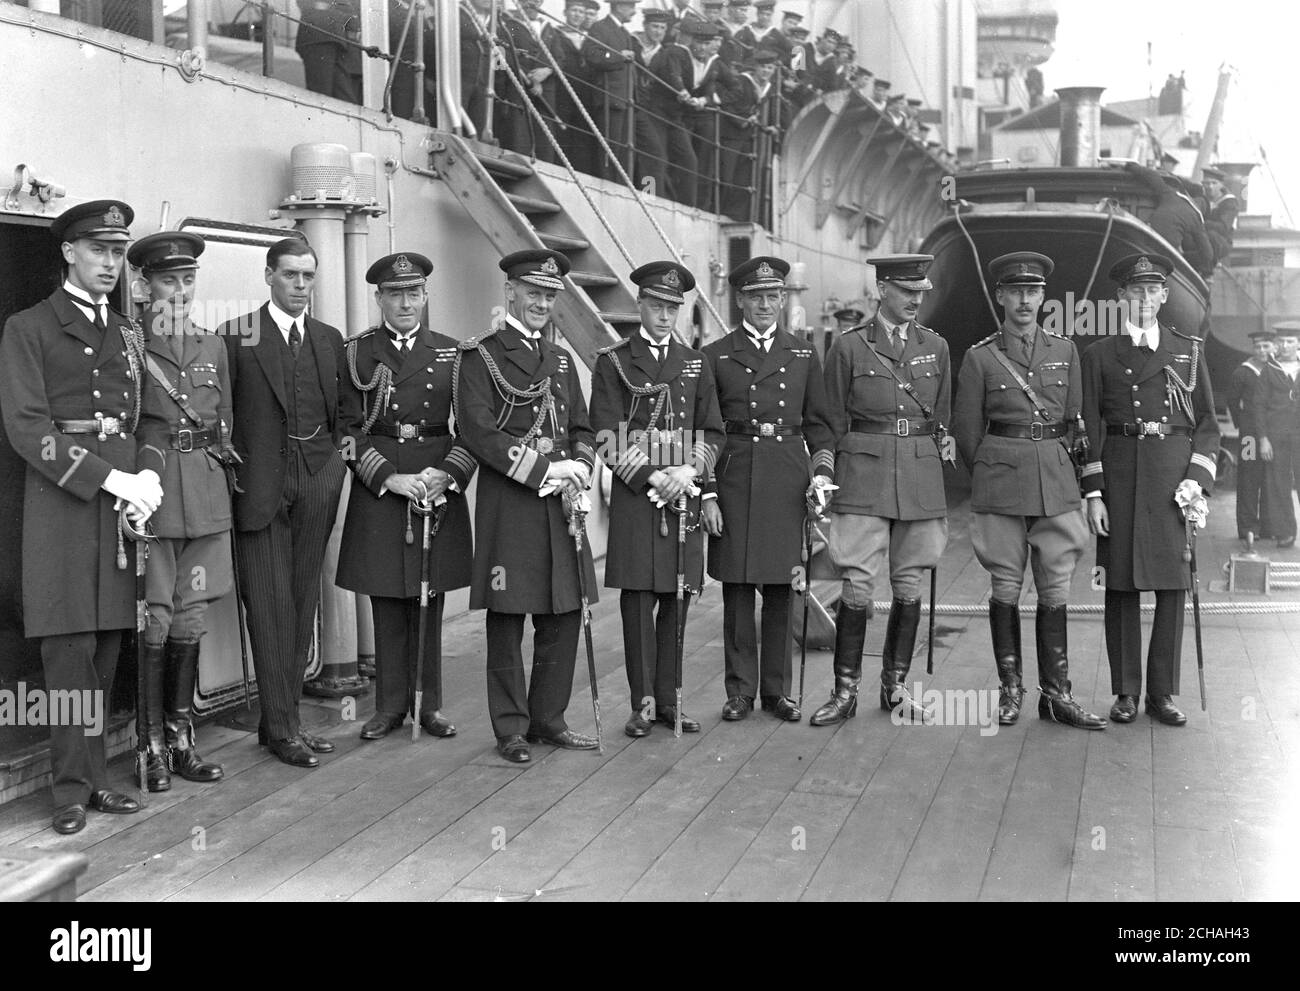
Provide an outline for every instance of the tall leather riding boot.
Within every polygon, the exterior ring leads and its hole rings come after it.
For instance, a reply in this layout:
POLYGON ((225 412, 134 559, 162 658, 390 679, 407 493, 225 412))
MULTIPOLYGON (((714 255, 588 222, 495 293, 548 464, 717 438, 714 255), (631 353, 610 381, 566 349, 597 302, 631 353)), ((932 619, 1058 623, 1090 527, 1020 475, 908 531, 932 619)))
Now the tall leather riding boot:
POLYGON ((1008 604, 991 599, 989 605, 989 615, 995 661, 1000 681, 998 720, 1000 725, 1012 725, 1018 720, 1024 693, 1022 685, 1022 654, 1019 606, 1015 603, 1008 604))
MULTIPOLYGON (((145 643, 143 660, 144 674, 143 682, 144 696, 139 705, 138 717, 144 723, 136 730, 147 742, 147 748, 143 755, 137 753, 137 762, 144 759, 146 784, 149 792, 161 792, 169 790, 171 785, 167 755, 164 743, 164 645, 145 643)), ((138 762, 135 774, 139 774, 138 762)))
POLYGON ((1071 685, 1068 675, 1067 634, 1067 605, 1050 607, 1039 605, 1036 616, 1036 642, 1040 684, 1040 695, 1038 709, 1040 717, 1083 729, 1102 730, 1108 725, 1107 720, 1083 709, 1070 695, 1071 685))
POLYGON ((883 711, 898 710, 904 722, 924 722, 930 719, 931 713, 911 696, 904 684, 909 671, 920 619, 920 599, 906 600, 895 598, 891 605, 882 654, 880 705, 883 711))
POLYGON ((200 648, 200 642, 180 642, 169 639, 166 644, 167 703, 166 724, 166 738, 169 760, 172 770, 187 780, 205 783, 220 780, 225 774, 220 764, 203 761, 196 749, 191 714, 200 648))
POLYGON ((856 713, 861 675, 862 658, 868 614, 867 608, 852 608, 841 602, 836 618, 836 636, 833 666, 835 685, 829 701, 817 710, 810 720, 810 725, 817 726, 829 725, 852 718, 856 713))

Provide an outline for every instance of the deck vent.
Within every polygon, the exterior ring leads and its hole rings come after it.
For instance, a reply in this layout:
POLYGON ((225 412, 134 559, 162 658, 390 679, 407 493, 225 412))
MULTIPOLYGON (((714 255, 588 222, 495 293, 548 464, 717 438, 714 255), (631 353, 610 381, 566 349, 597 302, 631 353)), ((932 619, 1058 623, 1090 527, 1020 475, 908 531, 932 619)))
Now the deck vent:
POLYGON ((377 168, 375 155, 365 152, 354 152, 350 154, 351 172, 353 179, 353 195, 358 202, 368 204, 377 203, 377 182, 376 178, 377 168))
POLYGON ((332 143, 307 143, 294 146, 291 152, 292 192, 291 198, 302 201, 351 199, 353 192, 352 158, 346 146, 332 143))

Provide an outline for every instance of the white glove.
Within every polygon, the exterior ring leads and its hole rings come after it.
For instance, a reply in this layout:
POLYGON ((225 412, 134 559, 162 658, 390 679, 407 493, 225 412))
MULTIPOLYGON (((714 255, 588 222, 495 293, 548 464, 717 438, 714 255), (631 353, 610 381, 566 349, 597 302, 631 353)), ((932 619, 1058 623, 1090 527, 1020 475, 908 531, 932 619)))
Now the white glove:
POLYGON ((1199 530, 1207 527, 1208 517, 1208 502, 1199 483, 1191 479, 1184 479, 1178 486, 1174 494, 1174 500, 1182 510, 1186 519, 1194 523, 1199 530))
POLYGON ((147 517, 157 510, 163 497, 159 476, 150 468, 134 474, 112 469, 102 484, 103 489, 119 499, 118 506, 123 502, 127 503, 135 515, 147 517))

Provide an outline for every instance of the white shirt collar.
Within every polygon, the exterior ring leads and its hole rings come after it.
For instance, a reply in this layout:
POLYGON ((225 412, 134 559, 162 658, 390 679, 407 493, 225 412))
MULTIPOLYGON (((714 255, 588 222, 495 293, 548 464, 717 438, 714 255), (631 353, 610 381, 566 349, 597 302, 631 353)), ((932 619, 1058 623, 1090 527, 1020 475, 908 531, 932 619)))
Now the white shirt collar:
POLYGON ((652 47, 647 41, 642 48, 642 56, 647 62, 657 54, 664 46, 662 43, 652 47))
POLYGON ((1144 329, 1126 320, 1125 329, 1135 347, 1138 346, 1143 335, 1147 337, 1147 343, 1153 351, 1159 347, 1159 327, 1158 323, 1153 324, 1150 328, 1144 329))
POLYGON ((94 306, 106 304, 109 297, 105 294, 101 295, 97 298, 93 297, 84 290, 76 286, 69 280, 65 280, 63 287, 66 292, 73 296, 76 301, 84 304, 85 308, 90 308, 94 306))
POLYGON ((668 346, 671 341, 671 334, 661 342, 655 340, 651 334, 646 330, 644 326, 640 326, 639 331, 640 337, 646 342, 649 347, 655 348, 668 346))
POLYGON ((291 324, 298 323, 301 332, 305 337, 305 311, 296 318, 292 316, 282 309, 273 300, 268 302, 268 311, 287 344, 288 342, 291 324))
POLYGON ((391 338, 395 338, 399 341, 413 340, 421 329, 421 325, 417 324, 415 328, 408 332, 404 333, 399 331, 394 328, 384 320, 383 325, 386 332, 391 338))
POLYGON ((515 318, 511 315, 507 314, 505 318, 506 323, 514 328, 527 340, 535 342, 539 341, 541 337, 540 333, 536 333, 531 331, 515 318))
POLYGON ((754 338, 760 338, 764 340, 770 340, 774 338, 777 327, 776 321, 770 326, 766 332, 760 332, 751 324, 746 320, 742 320, 742 326, 748 335, 754 338))

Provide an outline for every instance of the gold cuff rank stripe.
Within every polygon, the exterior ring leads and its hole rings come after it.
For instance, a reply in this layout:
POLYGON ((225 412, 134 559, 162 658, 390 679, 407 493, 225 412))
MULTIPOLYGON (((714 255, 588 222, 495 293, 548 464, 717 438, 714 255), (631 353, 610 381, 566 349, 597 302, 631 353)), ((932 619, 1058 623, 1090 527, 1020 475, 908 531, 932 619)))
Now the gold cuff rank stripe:
POLYGON ((365 451, 356 463, 355 470, 359 479, 367 488, 371 486, 378 471, 389 462, 372 447, 365 451))
POLYGON ((522 442, 511 447, 511 452, 517 452, 507 473, 507 477, 514 481, 524 484, 531 473, 540 455, 522 442))
POLYGON ((815 473, 820 469, 827 474, 832 474, 834 469, 835 459, 834 453, 829 450, 823 449, 815 452, 812 459, 813 468, 815 473))
POLYGON ((445 458, 446 463, 458 470, 468 478, 474 474, 478 466, 478 462, 468 451, 456 445, 448 453, 445 458))
POLYGON ((692 452, 692 457, 701 479, 706 479, 712 477, 716 463, 717 451, 714 446, 700 439, 694 446, 692 452))
POLYGON ((1208 456, 1200 453, 1194 453, 1191 457, 1191 464, 1204 470, 1212 480, 1216 479, 1217 469, 1217 465, 1215 461, 1208 456))

